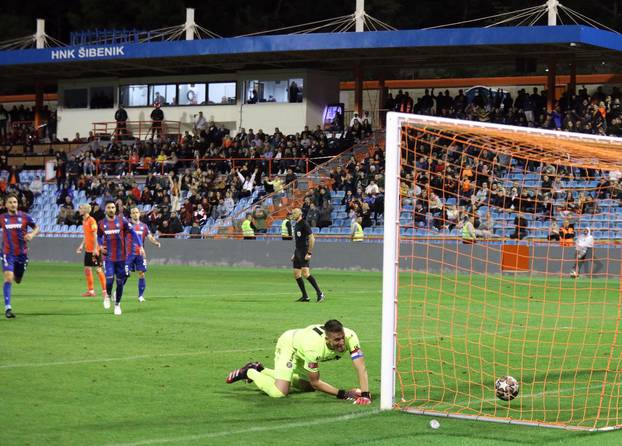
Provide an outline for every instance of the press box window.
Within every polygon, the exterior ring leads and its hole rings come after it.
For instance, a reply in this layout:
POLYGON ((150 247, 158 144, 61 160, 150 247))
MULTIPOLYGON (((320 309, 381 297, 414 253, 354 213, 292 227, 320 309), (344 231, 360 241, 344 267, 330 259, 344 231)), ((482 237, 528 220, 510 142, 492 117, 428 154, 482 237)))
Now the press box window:
POLYGON ((84 88, 85 89, 68 89, 64 90, 63 99, 63 106, 70 109, 73 108, 87 108, 88 104, 88 89, 84 88))
POLYGON ((144 107, 148 105, 148 85, 128 85, 126 86, 121 86, 119 89, 119 101, 123 106, 128 107, 144 107))
POLYGON ((149 104, 154 106, 157 102, 162 106, 176 105, 177 101, 176 102, 177 84, 169 84, 165 85, 149 85, 149 104))
POLYGON ((216 83, 210 83, 208 86, 208 104, 212 104, 221 105, 223 104, 232 105, 236 104, 237 99, 236 84, 235 82, 220 82, 216 83))
POLYGON ((205 104, 206 92, 206 88, 205 84, 178 84, 179 96, 179 105, 201 105, 205 104))
POLYGON ((90 95, 89 104, 91 109, 114 108, 114 89, 111 85, 110 87, 90 87, 90 95))

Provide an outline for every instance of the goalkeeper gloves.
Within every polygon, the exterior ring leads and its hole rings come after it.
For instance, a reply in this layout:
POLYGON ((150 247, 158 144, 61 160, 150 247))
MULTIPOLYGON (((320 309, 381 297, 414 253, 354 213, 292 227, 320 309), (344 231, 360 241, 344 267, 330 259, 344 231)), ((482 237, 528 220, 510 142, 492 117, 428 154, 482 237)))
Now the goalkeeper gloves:
POLYGON ((361 392, 361 395, 357 398, 355 400, 353 404, 358 405, 369 405, 372 403, 371 396, 369 392, 361 392))
POLYGON ((361 396, 361 393, 359 389, 355 389, 345 390, 341 389, 342 390, 339 390, 337 396, 336 394, 337 399, 345 400, 354 401, 361 396))

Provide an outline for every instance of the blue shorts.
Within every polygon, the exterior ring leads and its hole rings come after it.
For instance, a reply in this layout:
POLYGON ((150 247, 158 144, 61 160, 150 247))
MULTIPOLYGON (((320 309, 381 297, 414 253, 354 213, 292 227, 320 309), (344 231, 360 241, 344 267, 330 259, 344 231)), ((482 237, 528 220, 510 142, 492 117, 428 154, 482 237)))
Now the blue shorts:
POLYGON ((127 266, 125 261, 120 261, 112 262, 114 261, 105 260, 104 263, 105 270, 105 274, 107 278, 115 277, 115 276, 119 279, 126 279, 129 274, 128 266, 127 266))
POLYGON ((15 256, 8 254, 3 256, 3 272, 9 271, 14 272, 15 276, 21 278, 25 272, 28 262, 28 257, 23 254, 15 256))
POLYGON ((147 272, 147 263, 143 256, 139 255, 131 255, 127 257, 126 263, 130 272, 136 271, 143 272, 147 272))

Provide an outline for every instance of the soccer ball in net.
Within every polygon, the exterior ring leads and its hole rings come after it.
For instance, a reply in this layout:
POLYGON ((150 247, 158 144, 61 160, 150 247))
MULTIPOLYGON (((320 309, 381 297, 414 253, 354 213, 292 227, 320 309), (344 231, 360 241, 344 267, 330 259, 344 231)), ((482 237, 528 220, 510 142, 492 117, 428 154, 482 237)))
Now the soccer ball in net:
POLYGON ((511 376, 506 376, 496 380, 495 385, 495 392, 497 397, 502 400, 507 401, 513 400, 517 396, 519 392, 519 384, 517 380, 511 376))

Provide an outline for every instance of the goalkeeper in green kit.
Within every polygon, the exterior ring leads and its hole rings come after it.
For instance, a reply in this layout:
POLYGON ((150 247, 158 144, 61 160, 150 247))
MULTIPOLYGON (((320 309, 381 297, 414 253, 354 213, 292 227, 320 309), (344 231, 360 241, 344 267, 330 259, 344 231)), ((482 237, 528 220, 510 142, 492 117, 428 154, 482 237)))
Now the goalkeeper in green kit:
POLYGON ((329 320, 323 325, 313 325, 300 329, 288 330, 278 338, 275 353, 275 370, 264 367, 260 362, 252 362, 230 373, 225 381, 230 384, 242 380, 252 382, 261 390, 271 397, 278 398, 287 396, 291 388, 303 391, 320 391, 344 400, 351 400, 358 405, 371 405, 366 365, 356 332, 345 327, 338 320, 329 320), (349 354, 358 376, 360 389, 345 390, 336 388, 320 379, 319 363, 339 359, 346 354, 349 354))

